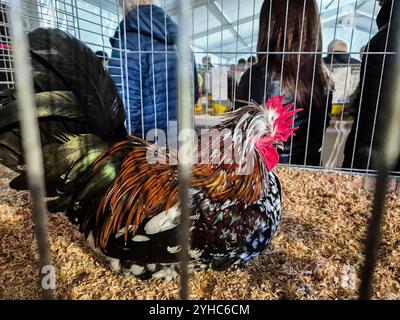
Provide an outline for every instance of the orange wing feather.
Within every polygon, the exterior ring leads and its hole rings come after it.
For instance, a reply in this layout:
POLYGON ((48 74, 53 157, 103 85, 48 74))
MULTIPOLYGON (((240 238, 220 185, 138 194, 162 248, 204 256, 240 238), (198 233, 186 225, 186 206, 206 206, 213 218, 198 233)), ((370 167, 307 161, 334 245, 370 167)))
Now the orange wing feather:
MULTIPOLYGON (((104 249, 110 237, 125 227, 125 242, 130 234, 133 237, 138 227, 144 220, 169 209, 178 203, 178 170, 175 152, 159 150, 156 146, 136 137, 130 136, 128 141, 122 142, 115 145, 105 154, 95 162, 94 167, 99 166, 106 158, 114 153, 124 151, 128 154, 123 161, 119 172, 100 203, 96 216, 96 222, 103 221, 96 241, 100 247, 104 249), (149 149, 157 151, 165 164, 150 164, 147 158, 149 149)), ((194 189, 200 189, 208 194, 210 201, 222 203, 228 200, 235 199, 240 202, 250 204, 259 199, 262 191, 262 179, 258 178, 261 170, 265 170, 261 165, 259 161, 255 161, 255 166, 251 175, 236 175, 237 164, 221 164, 217 165, 199 164, 193 166, 192 183, 194 189)))

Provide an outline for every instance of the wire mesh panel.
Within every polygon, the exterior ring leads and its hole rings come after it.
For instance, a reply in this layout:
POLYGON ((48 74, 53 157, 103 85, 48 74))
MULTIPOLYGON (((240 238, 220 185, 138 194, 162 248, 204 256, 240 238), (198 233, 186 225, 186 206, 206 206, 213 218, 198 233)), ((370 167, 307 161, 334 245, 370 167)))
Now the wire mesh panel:
MULTIPOLYGON (((397 47, 393 21, 396 16, 394 1, 356 0, 285 0, 193 0, 190 5, 192 22, 189 27, 189 14, 182 11, 184 2, 169 0, 134 2, 111 0, 24 0, 22 10, 26 31, 42 28, 56 28, 67 32, 88 45, 97 55, 117 86, 125 108, 125 127, 129 133, 160 145, 177 146, 179 129, 190 129, 192 119, 198 132, 221 124, 221 116, 251 103, 264 104, 273 96, 283 96, 284 104, 303 111, 295 115, 294 127, 298 127, 297 134, 286 142, 280 157, 282 166, 300 167, 312 170, 374 174, 379 167, 381 148, 385 141, 385 127, 392 102, 386 93, 395 77, 391 70, 396 58, 397 47), (180 29, 179 23, 184 23, 185 30, 180 29), (182 16, 186 16, 186 20, 178 20, 182 16)), ((8 28, 6 1, 2 1, 1 11, 0 78, 1 90, 13 87, 15 82, 12 55, 12 44, 8 28)), ((184 181, 183 196, 186 207, 190 200, 187 190, 190 186, 190 165, 181 172, 184 181)), ((399 164, 381 168, 381 186, 386 187, 388 169, 396 177, 400 171, 399 164)), ((380 204, 375 206, 378 213, 383 209, 384 194, 377 193, 380 204)), ((371 257, 378 237, 371 236, 371 257)), ((380 215, 375 223, 379 230, 380 215)), ((187 298, 187 287, 182 293, 187 298)), ((371 234, 380 232, 371 228, 371 234)))
POLYGON ((0 3, 0 32, 1 36, 0 53, 1 54, 0 59, 0 86, 1 90, 12 87, 14 83, 14 78, 12 70, 12 58, 10 48, 11 50, 11 40, 10 35, 9 24, 6 5, 4 3, 0 3))
MULTIPOLYGON (((317 0, 318 12, 314 18, 319 20, 311 22, 310 6, 314 1, 302 1, 301 6, 292 1, 239 1, 194 1, 194 29, 193 44, 198 64, 204 57, 206 62, 200 65, 199 72, 203 85, 203 94, 198 107, 199 112, 195 115, 196 123, 201 127, 209 127, 218 123, 218 111, 237 107, 236 99, 241 80, 249 95, 240 94, 240 98, 249 101, 265 94, 268 96, 268 81, 263 81, 264 89, 259 84, 261 79, 253 76, 265 73, 264 79, 274 73, 278 73, 275 77, 279 83, 279 94, 291 95, 296 104, 310 113, 309 119, 302 124, 308 126, 305 140, 302 144, 301 160, 294 155, 298 150, 296 138, 288 143, 290 147, 288 159, 281 162, 291 165, 340 170, 350 170, 354 172, 373 172, 372 158, 376 152, 376 138, 371 136, 375 129, 376 121, 367 122, 364 109, 370 109, 367 113, 379 114, 378 110, 380 103, 380 77, 384 81, 386 72, 381 60, 391 60, 395 53, 388 36, 379 48, 369 49, 370 42, 374 43, 379 27, 377 21, 389 29, 391 19, 390 8, 381 8, 378 1, 329 1, 317 0), (307 56, 313 56, 309 63, 309 68, 313 70, 314 77, 309 82, 312 99, 306 103, 301 100, 304 65, 307 56), (367 96, 364 87, 372 82, 369 71, 379 59, 381 67, 377 76, 377 86, 374 90, 375 106, 364 106, 363 100, 374 99, 367 96), (330 93, 321 106, 316 105, 315 97, 321 89, 318 77, 318 69, 324 67, 326 75, 325 81, 329 87, 330 93), (306 29, 310 23, 314 23, 316 38, 321 37, 315 44, 315 48, 304 49, 311 31, 306 29), (296 43, 289 43, 294 30, 288 30, 294 17, 292 9, 296 4, 298 24, 296 43), (268 25, 275 24, 279 18, 282 35, 260 34, 262 28, 269 30, 268 25), (293 74, 294 81, 290 86, 285 83, 289 71, 293 74), (315 125, 316 121, 323 127, 322 133, 316 132, 315 125), (321 160, 306 160, 312 153, 321 160), (218 77, 217 72, 228 78, 228 82, 218 77), (321 120, 314 120, 317 113, 323 114, 321 120), (281 41, 280 50, 276 50, 276 41, 281 41), (225 93, 223 97, 218 97, 214 91, 225 93), (254 64, 254 56, 263 59, 254 64), (268 42, 263 51, 261 45, 263 41, 268 42), (281 16, 276 17, 279 6, 281 16), (260 15, 265 18, 260 23, 260 15), (321 139, 315 139, 317 135, 321 135, 321 139), (368 122, 368 129, 363 127, 368 122), (321 31, 317 30, 320 23, 321 31)), ((258 103, 265 101, 265 96, 256 99, 258 103)), ((387 36, 391 31, 387 32, 380 30, 387 36)), ((272 28, 275 33, 279 30, 272 28)))
MULTIPOLYGON (((279 94, 285 94, 296 100, 296 108, 305 108, 310 117, 301 126, 308 126, 301 145, 301 157, 294 155, 298 150, 296 138, 288 143, 288 158, 281 161, 289 165, 367 172, 373 172, 380 129, 380 111, 382 87, 378 78, 374 94, 376 98, 374 107, 372 102, 365 107, 363 100, 369 101, 370 69, 379 61, 382 66, 377 77, 384 81, 387 73, 385 66, 389 64, 394 54, 390 39, 390 30, 383 31, 382 48, 368 48, 378 31, 377 18, 386 20, 381 27, 390 29, 391 11, 379 15, 381 8, 379 2, 374 0, 304 1, 299 9, 299 31, 296 45, 289 43, 287 14, 291 13, 294 2, 286 1, 282 6, 282 45, 279 51, 270 48, 272 36, 267 33, 259 37, 262 26, 269 31, 268 25, 275 21, 276 5, 274 1, 266 2, 262 13, 263 0, 205 1, 193 1, 192 49, 197 66, 197 76, 200 81, 200 96, 194 109, 194 118, 197 129, 208 128, 218 123, 220 114, 237 107, 238 89, 245 86, 249 93, 246 97, 239 91, 241 99, 262 103, 270 93, 268 81, 272 73, 281 73, 274 76, 279 83, 279 94), (314 27, 321 25, 315 48, 306 53, 304 46, 310 20, 309 5, 315 1, 319 15, 315 17, 314 27), (326 82, 331 92, 320 106, 315 106, 319 88, 318 70, 322 65, 326 70, 326 82), (303 65, 308 56, 314 76, 308 80, 312 99, 302 101, 303 65), (324 114, 319 121, 323 128, 322 133, 316 133, 314 117, 320 112, 324 114), (253 82, 254 74, 264 73, 263 86, 253 82), (285 68, 293 69, 293 82, 290 87, 286 84, 288 73, 285 68), (315 152, 320 161, 306 160, 315 152), (262 39, 268 42, 264 49, 268 52, 260 51, 262 39), (261 99, 255 99, 255 95, 261 95, 261 99), (261 13, 265 16, 260 23, 261 13), (372 119, 366 120, 372 112, 372 119), (368 121, 369 128, 363 128, 368 121), (280 68, 275 65, 280 60, 280 68), (317 140, 314 135, 322 135, 317 140)), ((149 129, 157 129, 162 118, 167 117, 168 131, 171 125, 176 132, 176 115, 172 114, 168 104, 173 103, 170 79, 175 70, 171 65, 176 51, 170 48, 166 36, 164 49, 154 48, 154 40, 147 49, 138 36, 136 50, 127 43, 126 33, 132 32, 126 25, 125 13, 129 11, 116 0, 25 0, 23 6, 27 30, 32 30, 38 27, 55 27, 67 31, 86 43, 106 61, 124 99, 127 112, 126 124, 128 131, 145 138, 149 129), (147 60, 152 62, 160 60, 162 55, 165 62, 164 89, 166 98, 167 112, 160 116, 157 88, 160 82, 154 69, 148 70, 152 64, 142 64, 147 60), (141 61, 138 65, 140 76, 137 83, 130 79, 129 62, 133 59, 141 61), (143 92, 147 85, 143 83, 144 73, 148 73, 151 79, 152 99, 147 99, 143 92), (149 103, 153 105, 152 123, 147 123, 146 112, 149 103), (140 92, 137 98, 134 93, 133 82, 140 92), (131 110, 132 102, 136 106, 131 110)), ((13 83, 10 56, 8 52, 7 20, 2 21, 2 85, 9 86, 13 83)), ((165 15, 177 19, 178 5, 172 0, 157 1, 157 5, 165 9, 165 15)), ((151 24, 149 32, 152 39, 156 33, 151 24)), ((167 19, 162 27, 168 32, 167 19)), ((139 6, 136 12, 138 18, 141 14, 139 6)), ((141 30, 140 19, 137 28, 141 30)))
MULTIPOLYGON (((114 35, 122 16, 118 1, 109 0, 105 1, 95 0, 91 1, 71 0, 26 0, 22 2, 22 14, 24 19, 26 30, 30 31, 40 27, 45 28, 58 28, 71 34, 88 44, 94 51, 103 51, 109 56, 112 48, 110 40, 114 35)), ((7 21, 6 10, 7 1, 2 1, 2 37, 3 49, 10 45, 9 28, 7 21)), ((7 56, 1 55, 7 58, 7 56)))

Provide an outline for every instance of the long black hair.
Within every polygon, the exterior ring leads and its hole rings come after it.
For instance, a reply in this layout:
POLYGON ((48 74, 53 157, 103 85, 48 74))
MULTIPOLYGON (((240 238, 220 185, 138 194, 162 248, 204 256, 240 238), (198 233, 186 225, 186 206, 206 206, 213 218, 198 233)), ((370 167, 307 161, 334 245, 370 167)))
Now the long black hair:
POLYGON ((329 81, 322 60, 322 34, 321 30, 320 17, 316 0, 298 0, 294 1, 284 0, 265 0, 261 10, 258 43, 257 47, 259 64, 266 65, 267 53, 272 53, 268 55, 268 71, 282 76, 282 87, 295 93, 297 86, 296 102, 304 108, 308 108, 311 100, 318 106, 322 106, 329 92, 329 81), (313 54, 291 54, 290 52, 313 52, 313 54), (289 52, 289 54, 282 55, 273 52, 289 52), (315 71, 313 67, 316 58, 316 64, 315 71), (287 14, 288 19, 285 18, 287 14))

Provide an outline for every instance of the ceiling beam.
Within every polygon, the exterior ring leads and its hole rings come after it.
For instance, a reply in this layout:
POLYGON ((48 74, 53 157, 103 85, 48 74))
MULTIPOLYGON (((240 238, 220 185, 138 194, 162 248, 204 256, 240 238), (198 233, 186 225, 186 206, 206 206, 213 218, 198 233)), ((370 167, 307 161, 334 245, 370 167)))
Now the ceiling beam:
MULTIPOLYGON (((357 9, 361 8, 362 6, 371 1, 367 0, 362 0, 364 1, 360 1, 357 6, 357 9)), ((376 12, 376 7, 375 10, 376 12)))
MULTIPOLYGON (((221 26, 216 27, 202 32, 194 35, 194 39, 198 39, 207 36, 211 34, 220 32, 226 30, 230 30, 234 37, 238 39, 245 47, 251 47, 243 38, 235 27, 234 25, 249 22, 259 17, 259 13, 255 16, 248 17, 235 22, 232 22, 223 12, 222 8, 213 0, 193 0, 193 10, 202 6, 207 6, 207 10, 217 18, 221 21, 221 26)), ((176 7, 169 8, 167 11, 169 15, 174 16, 178 14, 180 8, 176 7)))
POLYGON ((248 47, 249 47, 248 43, 244 40, 240 34, 233 25, 229 18, 224 14, 222 8, 220 8, 218 4, 213 1, 212 1, 208 7, 208 9, 216 18, 220 19, 221 24, 220 29, 221 31, 223 27, 223 25, 227 26, 227 29, 230 30, 234 37, 238 39, 242 44, 248 47))
MULTIPOLYGON (((217 51, 221 50, 221 45, 219 42, 218 44, 213 46, 209 46, 208 50, 211 52, 219 52, 217 51)), ((225 46, 229 46, 238 42, 238 39, 234 38, 234 39, 228 41, 224 41, 222 48, 225 46)), ((251 35, 243 36, 241 37, 246 41, 250 41, 256 35, 249 34, 251 35)), ((252 50, 248 45, 244 46, 247 48, 246 51, 250 51, 252 50)), ((254 46, 256 43, 253 44, 253 45, 254 46)), ((235 53, 234 51, 233 53, 235 53)), ((224 52, 224 49, 223 50, 224 52)))
POLYGON ((357 11, 357 15, 365 17, 370 19, 374 19, 375 18, 373 14, 362 11, 357 11))
MULTIPOLYGON (((216 0, 194 0, 192 1, 193 5, 193 10, 199 7, 206 5, 215 1, 216 0)), ((166 8, 168 15, 173 16, 177 16, 179 13, 179 6, 175 4, 173 6, 169 7, 166 8)), ((176 3, 176 1, 173 2, 176 3)))
MULTIPOLYGON (((234 21, 227 25, 222 25, 222 30, 225 30, 231 28, 233 24, 233 26, 239 26, 246 23, 259 19, 260 15, 259 13, 254 16, 255 17, 251 16, 247 17, 234 21)), ((221 32, 221 26, 217 26, 219 27, 212 28, 198 33, 195 33, 194 38, 194 39, 198 39, 209 35, 214 33, 221 32)))
MULTIPOLYGON (((329 10, 321 14, 322 19, 321 21, 323 26, 330 26, 334 22, 340 25, 341 23, 341 19, 354 14, 358 17, 365 17, 369 19, 375 19, 378 9, 377 11, 375 7, 375 12, 371 13, 368 13, 364 11, 359 9, 370 1, 368 0, 353 0, 350 4, 350 2, 344 3, 340 1, 340 5, 339 12, 337 7, 334 9, 329 10), (343 8, 349 6, 353 4, 355 7, 353 11, 341 10, 343 8), (336 13, 332 12, 336 10, 336 13)), ((365 32, 363 27, 357 25, 356 28, 361 31, 365 32)))
POLYGON ((330 9, 326 10, 327 7, 325 7, 325 10, 321 10, 321 20, 328 17, 331 18, 333 17, 336 18, 336 15, 341 12, 341 8, 343 8, 347 6, 353 5, 358 1, 356 0, 343 0, 339 2, 335 1, 336 3, 340 5, 338 9, 338 5, 336 5, 330 9))
MULTIPOLYGON (((334 20, 336 19, 336 15, 341 13, 343 8, 351 6, 355 7, 353 11, 353 12, 360 13, 359 9, 367 3, 371 1, 369 0, 352 0, 344 1, 346 0, 341 0, 339 4, 340 4, 339 10, 337 5, 334 7, 328 10, 321 10, 321 18, 322 22, 325 19, 334 20)), ((376 9, 380 6, 376 5, 375 12, 372 13, 372 17, 377 15, 379 10, 376 9)), ((326 8, 329 6, 325 7, 326 8)))

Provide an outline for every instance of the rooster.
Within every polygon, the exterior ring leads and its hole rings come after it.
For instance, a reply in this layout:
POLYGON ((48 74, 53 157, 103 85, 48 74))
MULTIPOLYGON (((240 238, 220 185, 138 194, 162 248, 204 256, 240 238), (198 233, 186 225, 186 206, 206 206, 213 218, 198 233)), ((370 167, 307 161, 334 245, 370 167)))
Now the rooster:
MULTIPOLYGON (((30 51, 35 89, 35 96, 44 162, 47 197, 54 197, 48 203, 49 212, 64 212, 71 222, 77 225, 95 251, 106 257, 111 263, 111 268, 145 279, 153 277, 171 279, 177 275, 180 248, 177 236, 180 226, 180 209, 178 195, 178 166, 175 158, 176 152, 127 134, 124 124, 125 116, 123 104, 116 87, 93 52, 77 39, 57 29, 37 29, 29 34, 30 51)), ((209 162, 200 161, 193 165, 192 184, 190 191, 192 213, 190 217, 190 267, 194 270, 210 267, 216 270, 224 270, 232 265, 242 265, 260 254, 269 244, 281 219, 281 189, 278 179, 272 171, 279 160, 278 148, 294 134, 293 115, 301 109, 292 110, 292 105, 283 106, 283 97, 272 97, 263 107, 252 103, 224 116, 222 124, 210 131, 225 132, 214 140, 209 132, 199 138, 197 157, 202 158, 208 150, 229 150, 220 160, 213 151, 209 162)), ((0 93, 0 163, 20 174, 9 184, 20 191, 26 189, 25 168, 14 90, 7 90, 0 93)))

